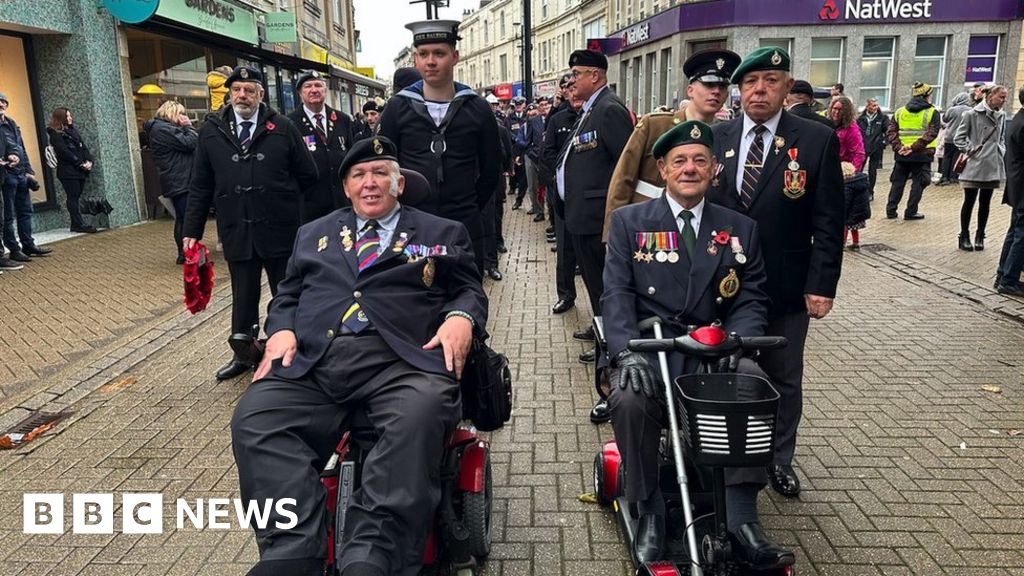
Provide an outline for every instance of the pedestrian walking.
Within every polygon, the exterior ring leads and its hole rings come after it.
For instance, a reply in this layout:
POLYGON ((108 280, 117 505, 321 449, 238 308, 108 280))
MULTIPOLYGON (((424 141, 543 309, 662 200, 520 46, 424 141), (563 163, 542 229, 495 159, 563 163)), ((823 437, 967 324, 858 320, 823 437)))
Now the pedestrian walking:
POLYGON ((881 110, 877 99, 872 97, 867 99, 864 109, 858 118, 857 122, 863 138, 867 168, 869 192, 869 201, 873 201, 878 169, 882 167, 884 151, 886 147, 885 135, 890 121, 887 115, 881 110))
POLYGON ((56 175, 65 191, 66 205, 70 218, 70 228, 71 232, 88 233, 98 232, 93 226, 85 224, 82 218, 80 203, 86 180, 94 168, 94 159, 83 139, 73 122, 73 116, 69 108, 59 107, 54 109, 47 130, 50 144, 53 148, 57 159, 56 175))
POLYGON ((844 246, 848 237, 852 241, 846 246, 853 251, 858 251, 860 247, 860 230, 866 227, 866 221, 871 217, 869 178, 867 174, 857 170, 852 163, 845 161, 842 164, 844 183, 845 213, 844 246))
POLYGON ((525 98, 519 96, 512 100, 513 109, 506 117, 506 126, 512 136, 514 169, 512 178, 510 182, 510 190, 515 192, 515 200, 511 210, 518 210, 522 205, 529 183, 527 178, 524 157, 525 151, 528 144, 526 134, 528 116, 526 111, 525 98))
POLYGON ((143 125, 149 141, 149 146, 159 171, 162 195, 171 201, 175 212, 174 237, 177 253, 177 264, 184 264, 184 256, 182 250, 183 231, 189 191, 191 185, 194 156, 198 141, 198 135, 185 111, 185 107, 177 101, 171 100, 162 104, 157 110, 154 117, 143 125))
POLYGON ((541 222, 545 220, 545 214, 544 201, 540 198, 542 183, 540 169, 540 159, 543 147, 544 127, 544 117, 538 108, 534 106, 533 110, 528 111, 528 115, 526 123, 526 139, 527 145, 523 155, 527 180, 527 185, 531 208, 527 214, 533 214, 533 222, 541 222))
MULTIPOLYGON (((1012 208, 1009 225, 1003 243, 994 285, 999 293, 1016 296, 1024 296, 1024 287, 1021 283, 1021 273, 1024 268, 1024 108, 1020 108, 1005 129, 1006 136, 1005 141, 1006 148, 1004 154, 1006 178, 1002 202, 1012 208)), ((1018 93, 1018 101, 1024 106, 1024 87, 1018 93)))
POLYGON ((711 49, 695 53, 683 64, 683 70, 689 81, 686 88, 687 104, 674 111, 658 111, 643 116, 637 123, 617 163, 611 179, 605 210, 603 237, 606 242, 612 211, 626 205, 660 197, 665 184, 661 177, 651 151, 658 138, 676 125, 689 120, 698 120, 711 125, 716 121, 716 115, 727 102, 732 74, 741 61, 740 56, 729 50, 711 49))
POLYGON ((316 185, 304 190, 302 201, 301 222, 306 223, 326 215, 336 209, 350 204, 342 191, 338 170, 353 140, 352 121, 348 115, 326 104, 327 80, 318 71, 308 71, 301 74, 296 81, 296 90, 303 104, 288 115, 289 120, 297 126, 305 144, 317 165, 318 175, 316 185))
POLYGON ((51 253, 53 249, 37 246, 32 233, 32 220, 33 210, 31 192, 39 189, 40 185, 29 158, 21 130, 16 122, 8 113, 10 102, 5 94, 0 93, 0 139, 4 140, 8 162, 2 184, 3 209, 1 217, 3 242, 10 254, 10 259, 21 262, 29 262, 33 256, 45 256, 51 253))
POLYGON ((468 86, 454 82, 454 68, 460 57, 456 49, 458 22, 446 20, 428 20, 406 25, 412 31, 416 66, 423 79, 397 92, 387 103, 379 119, 378 133, 394 142, 398 149, 400 165, 423 174, 431 184, 431 198, 419 207, 425 212, 464 223, 470 233, 478 271, 483 272, 484 243, 483 210, 496 188, 500 172, 500 147, 497 128, 489 104, 468 86))
POLYGON ((763 47, 746 56, 731 79, 739 86, 743 112, 740 118, 713 126, 715 156, 724 162, 709 200, 757 220, 767 273, 766 290, 770 298, 767 335, 785 336, 790 344, 783 350, 761 352, 760 364, 780 393, 776 454, 767 474, 775 491, 790 498, 800 493, 800 481, 792 467, 801 413, 804 351, 810 318, 821 319, 830 313, 840 276, 843 250, 844 198, 838 138, 831 128, 796 117, 783 109, 783 103, 794 82, 790 76, 790 55, 781 48, 763 47))
POLYGON ((943 127, 942 136, 942 149, 936 151, 942 153, 939 165, 940 179, 936 186, 942 186, 959 183, 959 174, 953 170, 961 151, 955 145, 954 138, 961 121, 963 113, 974 107, 970 95, 966 92, 959 92, 953 99, 949 108, 943 113, 942 120, 943 127))
POLYGON ((835 130, 840 143, 840 161, 852 163, 856 172, 862 171, 865 158, 865 153, 863 139, 860 129, 856 121, 856 110, 851 100, 844 96, 838 96, 831 102, 829 112, 830 118, 836 126, 835 130))
POLYGON ((941 117, 932 104, 933 87, 925 83, 915 82, 912 88, 912 97, 906 106, 896 109, 885 137, 894 152, 894 167, 890 178, 891 186, 886 208, 886 218, 896 219, 899 204, 902 199, 907 181, 912 183, 904 214, 904 220, 922 220, 925 216, 918 209, 926 187, 931 183, 932 175, 931 167, 937 145, 937 138, 941 124, 941 117))
POLYGON ((800 118, 821 124, 829 128, 835 128, 834 123, 828 118, 823 115, 818 113, 813 106, 817 103, 814 97, 814 90, 809 82, 802 80, 795 80, 787 98, 788 106, 787 111, 791 114, 800 118))
POLYGON ((263 75, 257 69, 241 65, 233 70, 226 83, 229 90, 229 104, 220 112, 208 115, 200 130, 184 226, 183 249, 187 251, 203 238, 205 225, 211 206, 215 206, 217 231, 230 274, 232 298, 231 335, 228 340, 235 354, 216 374, 218 381, 233 378, 251 370, 259 359, 253 348, 259 329, 259 307, 262 272, 266 272, 271 293, 276 295, 278 283, 283 279, 299 225, 303 191, 315 187, 317 180, 316 165, 297 127, 286 117, 264 103, 263 75))
POLYGON ((954 140, 959 151, 968 157, 966 165, 960 175, 960 182, 963 187, 964 197, 960 217, 961 228, 958 243, 959 249, 966 251, 984 251, 984 241, 993 190, 1000 186, 1005 177, 1004 155, 1006 150, 1005 135, 1006 114, 1002 109, 1007 97, 1007 88, 995 84, 986 89, 983 99, 973 108, 964 112, 954 140), (976 200, 978 204, 977 226, 973 246, 970 239, 970 222, 976 200))

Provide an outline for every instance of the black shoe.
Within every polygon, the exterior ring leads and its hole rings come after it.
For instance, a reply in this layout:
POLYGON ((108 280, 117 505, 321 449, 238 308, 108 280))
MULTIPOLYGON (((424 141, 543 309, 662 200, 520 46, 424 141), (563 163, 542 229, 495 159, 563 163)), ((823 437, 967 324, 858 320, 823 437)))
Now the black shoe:
POLYGON ((179 265, 184 265, 185 263, 185 258, 184 256, 179 254, 176 259, 176 264, 179 265))
POLYGON ((534 222, 541 222, 545 221, 545 217, 543 213, 537 212, 539 213, 536 213, 533 219, 534 222))
POLYGON ((887 212, 886 214, 886 218, 889 219, 897 219, 898 215, 894 212, 887 212))
POLYGON ((582 271, 580 267, 580 266, 577 265, 574 270, 574 275, 576 276, 580 276, 582 275, 582 271))
POLYGON ((557 246, 556 245, 552 245, 550 248, 551 252, 557 252, 558 250, 557 246))
POLYGON ((530 208, 526 213, 529 215, 534 215, 538 213, 536 208, 530 208))
MULTIPOLYGON (((254 366, 262 360, 264 349, 264 343, 251 334, 239 333, 235 333, 230 336, 228 340, 229 345, 233 351, 236 359, 254 366)), ((253 334, 258 334, 258 325, 253 329, 253 334)))
POLYGON ((32 260, 28 255, 21 251, 10 251, 9 258, 17 262, 31 262, 32 260))
POLYGON ((904 220, 910 221, 919 220, 923 220, 926 216, 922 213, 919 212, 911 214, 905 214, 904 220))
POLYGON ((97 229, 95 227, 87 225, 80 226, 71 226, 70 231, 78 233, 96 233, 97 229))
POLYGON ((993 286, 994 289, 998 289, 1001 284, 1003 284, 1002 278, 1003 277, 997 274, 994 281, 993 286))
POLYGON ((487 276, 493 280, 498 281, 502 280, 503 277, 500 271, 496 268, 490 268, 485 271, 487 276))
POLYGON ((33 245, 24 246, 22 251, 26 254, 30 256, 46 256, 52 253, 53 251, 51 248, 41 247, 33 245))
POLYGON ((771 465, 767 470, 770 483, 773 489, 780 494, 787 497, 796 497, 800 491, 800 481, 791 465, 771 465))
POLYGON ((554 243, 558 240, 554 234, 547 234, 546 237, 546 241, 549 243, 554 243))
POLYGON ((217 380, 226 380, 234 378, 247 372, 254 367, 252 363, 242 361, 236 358, 232 358, 229 362, 220 368, 215 375, 217 380))
POLYGON ((577 331, 573 333, 572 337, 576 340, 581 341, 595 341, 595 335, 593 327, 589 325, 589 327, 577 331))
POLYGON ((505 254, 509 251, 504 243, 500 243, 496 245, 497 252, 505 254))
POLYGON ((556 233, 553 226, 549 226, 545 229, 545 233, 552 236, 556 233))
POLYGON ((595 424, 600 424, 608 422, 611 420, 610 411, 606 400, 600 400, 594 406, 590 412, 590 421, 595 424))
POLYGON ((24 265, 2 256, 0 256, 0 270, 12 271, 16 270, 20 270, 24 268, 24 265))
POLYGON ((769 540, 758 522, 751 522, 741 525, 732 535, 736 544, 734 551, 737 557, 746 561, 754 570, 768 570, 791 565, 795 562, 795 557, 792 551, 785 549, 769 540))
POLYGON ((579 362, 586 364, 590 364, 595 363, 596 357, 596 349, 590 349, 590 350, 579 355, 579 362))
POLYGON ((970 240, 969 234, 961 233, 958 237, 958 246, 959 250, 968 251, 974 251, 975 249, 970 240))
POLYGON ((561 314, 566 312, 574 307, 574 301, 572 300, 560 299, 552 306, 551 310, 553 314, 561 314))
POLYGON ((644 514, 638 519, 637 532, 634 540, 633 551, 638 563, 641 564, 658 561, 662 559, 664 544, 664 517, 656 514, 644 514))
POLYGON ((985 235, 981 232, 977 232, 975 237, 974 248, 975 251, 984 251, 984 241, 985 235))
POLYGON ((996 289, 999 294, 1007 295, 1009 296, 1024 297, 1024 287, 1019 284, 1013 285, 1003 284, 999 284, 996 289))
POLYGON ((859 252, 860 250, 860 245, 858 244, 851 244, 846 247, 850 251, 859 252))
POLYGON ((518 201, 514 203, 512 207, 512 210, 517 210, 521 208, 522 204, 522 203, 518 201))

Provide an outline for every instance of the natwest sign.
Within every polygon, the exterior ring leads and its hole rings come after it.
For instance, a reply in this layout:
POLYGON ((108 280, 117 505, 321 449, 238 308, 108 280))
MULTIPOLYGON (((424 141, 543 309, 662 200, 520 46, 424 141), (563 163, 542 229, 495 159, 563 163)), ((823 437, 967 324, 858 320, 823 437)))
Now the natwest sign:
POLYGON ((628 47, 650 40, 650 22, 644 22, 629 28, 624 32, 622 37, 624 46, 628 47))
POLYGON ((866 20, 909 20, 928 19, 932 18, 932 12, 933 0, 845 0, 845 8, 841 13, 837 4, 844 0, 825 0, 818 14, 819 19, 828 21, 837 20, 842 12, 845 19, 853 21, 866 20))

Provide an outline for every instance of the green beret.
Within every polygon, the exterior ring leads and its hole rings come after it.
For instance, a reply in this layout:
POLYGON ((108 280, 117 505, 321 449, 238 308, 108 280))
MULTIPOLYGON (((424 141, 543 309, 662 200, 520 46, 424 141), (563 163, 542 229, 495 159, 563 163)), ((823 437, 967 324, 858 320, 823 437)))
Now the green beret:
POLYGON ((657 139, 652 150, 653 156, 657 159, 663 158, 673 147, 689 144, 701 144, 709 148, 713 148, 713 138, 711 126, 699 121, 688 121, 676 125, 657 139))
POLYGON ((731 79, 733 84, 740 84, 743 76, 750 72, 758 71, 775 70, 790 71, 790 55, 786 50, 781 48, 768 46, 760 48, 752 52, 744 59, 736 69, 731 79))

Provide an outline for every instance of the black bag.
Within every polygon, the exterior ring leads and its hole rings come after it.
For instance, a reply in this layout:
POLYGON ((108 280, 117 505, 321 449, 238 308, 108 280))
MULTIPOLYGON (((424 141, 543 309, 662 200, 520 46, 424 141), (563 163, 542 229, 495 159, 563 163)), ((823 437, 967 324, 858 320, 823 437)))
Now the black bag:
POLYGON ((512 380, 507 357, 489 348, 483 341, 474 338, 471 349, 467 357, 460 384, 462 399, 463 418, 471 420, 478 430, 489 432, 501 428, 510 418, 512 407, 512 380))

